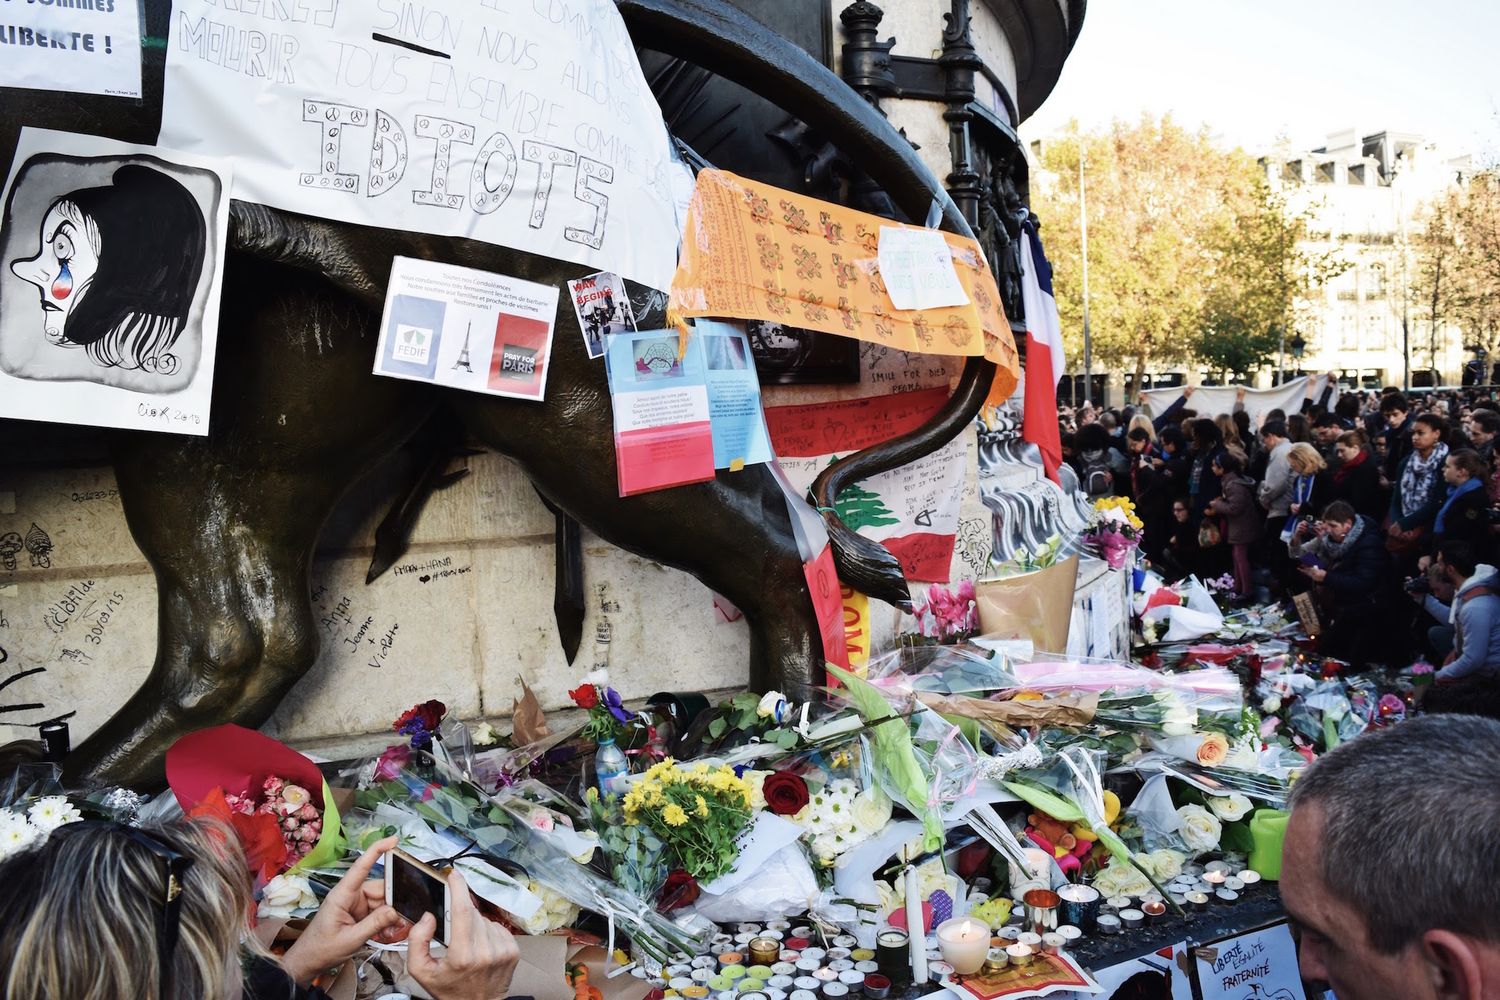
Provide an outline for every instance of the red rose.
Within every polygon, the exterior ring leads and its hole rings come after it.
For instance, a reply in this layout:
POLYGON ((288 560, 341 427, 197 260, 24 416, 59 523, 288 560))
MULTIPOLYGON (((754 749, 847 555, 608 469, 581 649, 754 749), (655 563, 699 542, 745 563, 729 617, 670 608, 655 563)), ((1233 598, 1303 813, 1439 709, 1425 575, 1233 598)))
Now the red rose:
POLYGON ((580 707, 586 709, 592 709, 600 703, 597 688, 591 684, 584 684, 569 692, 570 698, 580 707))
POLYGON ((414 706, 401 714, 393 724, 392 729, 399 732, 408 731, 403 728, 413 721, 419 721, 423 729, 429 732, 435 732, 447 710, 443 702, 436 700, 430 700, 421 704, 414 706))
POLYGON ((795 814, 808 804, 810 796, 806 781, 799 776, 786 771, 776 771, 766 777, 763 787, 763 794, 769 810, 775 814, 787 816, 795 814))
POLYGON ((668 912, 690 904, 696 900, 700 893, 699 883, 684 869, 677 869, 670 873, 658 895, 659 909, 663 912, 668 912))

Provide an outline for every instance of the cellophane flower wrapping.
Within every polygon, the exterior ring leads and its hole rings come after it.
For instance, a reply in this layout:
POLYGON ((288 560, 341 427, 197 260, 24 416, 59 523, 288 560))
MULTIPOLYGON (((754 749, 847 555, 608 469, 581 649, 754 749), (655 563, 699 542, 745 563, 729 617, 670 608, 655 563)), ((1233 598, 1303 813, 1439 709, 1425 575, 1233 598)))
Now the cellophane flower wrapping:
MULTIPOLYGON (((709 922, 689 916, 674 920, 657 912, 651 901, 630 892, 588 867, 597 842, 580 829, 581 810, 538 782, 522 782, 491 795, 446 763, 419 749, 400 754, 382 754, 346 771, 339 779, 354 788, 361 842, 373 841, 396 825, 402 833, 428 831, 452 849, 441 856, 449 857, 464 850, 489 869, 488 877, 521 888, 535 884, 576 906, 601 914, 613 930, 625 933, 642 953, 663 964, 699 954, 715 931, 709 922)), ((532 895, 536 904, 528 914, 517 914, 523 922, 551 904, 532 895)), ((456 862, 467 874, 475 870, 466 857, 456 862)))

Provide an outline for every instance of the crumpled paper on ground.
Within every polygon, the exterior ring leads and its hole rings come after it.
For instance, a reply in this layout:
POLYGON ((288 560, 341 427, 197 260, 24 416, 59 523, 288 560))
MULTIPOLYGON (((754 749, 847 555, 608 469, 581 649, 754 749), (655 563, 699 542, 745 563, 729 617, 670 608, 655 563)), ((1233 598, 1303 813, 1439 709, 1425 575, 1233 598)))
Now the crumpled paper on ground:
POLYGON ((1091 722, 1097 710, 1099 695, 1095 692, 1072 691, 1038 700, 1016 700, 994 701, 971 698, 945 696, 931 692, 919 691, 916 696, 924 705, 944 715, 958 716, 1017 729, 1035 726, 1085 726, 1091 722))

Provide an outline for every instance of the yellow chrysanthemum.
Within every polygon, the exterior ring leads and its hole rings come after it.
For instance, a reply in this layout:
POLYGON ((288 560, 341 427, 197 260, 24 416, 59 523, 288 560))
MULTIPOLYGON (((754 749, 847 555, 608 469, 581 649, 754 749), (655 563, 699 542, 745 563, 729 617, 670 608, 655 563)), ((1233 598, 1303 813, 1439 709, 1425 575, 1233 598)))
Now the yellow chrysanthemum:
POLYGON ((709 814, 709 810, 706 800, 701 794, 696 797, 697 809, 697 813, 700 817, 707 818, 709 814))
POLYGON ((685 825, 688 821, 688 817, 684 810, 680 806, 675 803, 669 803, 663 811, 663 819, 670 826, 675 827, 685 825))

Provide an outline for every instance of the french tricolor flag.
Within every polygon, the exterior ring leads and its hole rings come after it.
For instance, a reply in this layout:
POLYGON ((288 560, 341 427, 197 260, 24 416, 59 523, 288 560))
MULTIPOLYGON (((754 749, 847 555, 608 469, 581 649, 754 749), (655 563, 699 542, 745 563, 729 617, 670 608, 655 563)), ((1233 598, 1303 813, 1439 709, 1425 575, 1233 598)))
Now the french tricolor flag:
POLYGON ((1038 446, 1047 476, 1058 483, 1057 471, 1062 459, 1056 393, 1056 385, 1064 373, 1064 352, 1056 303, 1053 295, 1052 272, 1034 224, 1028 219, 1021 232, 1023 272, 1021 281, 1026 325, 1025 380, 1022 439, 1038 446))

